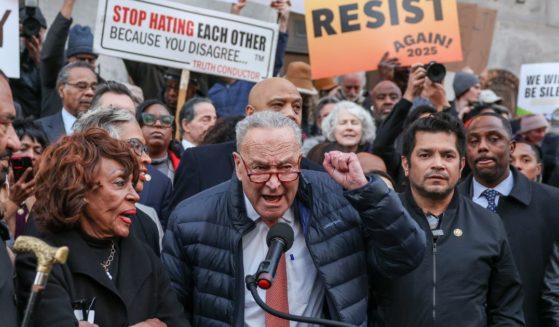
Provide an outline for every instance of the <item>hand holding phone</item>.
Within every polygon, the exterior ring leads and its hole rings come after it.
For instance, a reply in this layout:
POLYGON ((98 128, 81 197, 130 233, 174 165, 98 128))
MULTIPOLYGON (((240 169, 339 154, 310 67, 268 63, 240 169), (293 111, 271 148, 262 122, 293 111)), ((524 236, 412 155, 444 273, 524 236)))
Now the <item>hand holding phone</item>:
MULTIPOLYGON (((14 157, 10 158, 10 165, 12 168, 13 173, 15 182, 19 181, 19 180, 23 175, 27 169, 27 168, 31 168, 32 169, 33 165, 32 160, 30 157, 14 157)), ((26 178, 26 182, 27 182, 33 179, 33 175, 32 171, 30 172, 32 173, 28 173, 26 178)))

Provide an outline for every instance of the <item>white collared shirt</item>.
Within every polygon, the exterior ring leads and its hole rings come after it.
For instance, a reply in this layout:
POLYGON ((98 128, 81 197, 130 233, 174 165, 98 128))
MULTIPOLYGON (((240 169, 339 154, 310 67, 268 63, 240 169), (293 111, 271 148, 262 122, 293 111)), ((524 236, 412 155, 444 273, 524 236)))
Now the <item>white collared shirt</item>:
POLYGON ((192 147, 196 147, 196 145, 192 143, 185 139, 182 139, 181 142, 183 149, 184 150, 185 150, 192 147))
MULTIPOLYGON (((325 290, 308 250, 300 223, 295 218, 293 209, 291 208, 278 220, 288 224, 294 229, 294 242, 292 246, 285 254, 288 285, 288 293, 289 313, 311 317, 321 318, 324 301, 325 290)), ((269 228, 262 220, 248 199, 245 194, 245 205, 248 217, 256 223, 256 227, 242 237, 244 274, 254 274, 257 270, 260 263, 265 259, 268 249, 266 238, 269 228)), ((245 287, 245 327, 265 327, 265 313, 254 300, 250 292, 245 287)), ((296 327, 311 326, 304 323, 290 322, 290 327, 296 327)), ((265 301, 267 291, 257 288, 259 296, 265 301)))
MULTIPOLYGON (((500 196, 508 196, 511 192, 513 188, 514 184, 514 180, 513 176, 512 171, 509 170, 508 176, 500 183, 492 189, 500 193, 495 197, 495 205, 498 206, 500 196)), ((489 188, 479 183, 474 176, 473 181, 473 193, 472 200, 483 207, 487 209, 488 203, 487 199, 482 193, 489 188)))
POLYGON ((61 112, 62 114, 62 119, 64 124, 64 128, 66 133, 66 135, 71 135, 73 132, 73 126, 76 120, 77 120, 75 116, 74 116, 70 113, 63 107, 61 112))

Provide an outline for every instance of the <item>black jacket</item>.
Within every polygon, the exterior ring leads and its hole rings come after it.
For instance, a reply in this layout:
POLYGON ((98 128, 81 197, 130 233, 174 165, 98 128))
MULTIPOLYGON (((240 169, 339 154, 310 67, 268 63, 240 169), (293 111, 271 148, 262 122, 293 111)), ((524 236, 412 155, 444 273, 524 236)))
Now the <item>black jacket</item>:
POLYGON ((392 280, 378 279, 375 284, 376 298, 378 304, 379 316, 383 322, 381 326, 415 327, 442 326, 525 326, 522 308, 523 300, 519 275, 514 263, 504 227, 498 216, 477 205, 470 200, 456 193, 441 219, 440 228, 445 235, 433 237, 425 215, 415 202, 409 188, 400 197, 404 206, 428 236, 426 255, 418 268, 403 277, 392 280))
MULTIPOLYGON (((60 109, 57 113, 52 115, 35 120, 35 123, 41 127, 48 139, 49 144, 53 144, 57 142, 61 138, 66 135, 66 132, 62 116, 62 112, 60 109)), ((61 109, 62 107, 58 108, 61 109)))
MULTIPOLYGON (((236 141, 225 142, 225 143, 206 145, 189 148, 183 152, 178 169, 176 169, 173 186, 174 188, 171 203, 171 210, 175 208, 181 201, 204 190, 221 183, 229 180, 234 172, 235 168, 232 154, 236 149, 236 141)), ((324 171, 321 166, 305 158, 301 160, 301 168, 311 170, 324 171)))
POLYGON ((144 187, 140 195, 139 203, 140 203, 153 208, 157 213, 164 231, 166 228, 167 222, 170 212, 170 204, 172 193, 172 184, 170 179, 151 165, 147 165, 147 169, 152 179, 148 182, 144 182, 144 187))
POLYGON ((403 98, 397 103, 396 103, 391 112, 377 130, 376 138, 373 143, 372 153, 382 158, 385 163, 389 173, 392 176, 396 183, 396 190, 403 190, 403 184, 405 177, 403 170, 401 166, 400 151, 396 148, 395 143, 402 133, 405 121, 412 107, 413 103, 403 98))
POLYGON ((60 13, 58 13, 51 25, 46 35, 41 52, 40 72, 42 104, 41 113, 41 117, 50 116, 60 111, 62 107, 62 102, 56 88, 56 82, 58 74, 66 61, 65 52, 64 50, 66 41, 68 37, 70 27, 72 23, 73 19, 67 19, 60 13))
MULTIPOLYGON (((543 282, 545 268, 551 255, 554 242, 559 240, 559 220, 557 215, 559 211, 559 189, 530 181, 515 169, 511 167, 514 180, 514 186, 509 196, 500 198, 497 208, 497 213, 503 221, 516 266, 520 274, 524 295, 524 310, 526 326, 533 327, 542 327, 541 316, 541 309, 539 305, 543 282)), ((472 176, 470 176, 458 186, 459 191, 471 199, 472 195, 472 176)))
POLYGON ((14 292, 13 281, 14 272, 12 263, 8 255, 5 242, 9 237, 9 233, 7 227, 0 221, 0 316, 2 326, 11 327, 17 327, 17 312, 14 292))
POLYGON ((553 252, 547 267, 545 274, 541 305, 542 309, 542 321, 546 327, 554 327, 559 326, 559 242, 556 242, 553 248, 553 252))
MULTIPOLYGON (((168 276, 158 258, 146 245, 132 236, 120 240, 118 259, 118 273, 115 277, 116 282, 109 279, 87 243, 76 230, 62 233, 48 235, 44 240, 57 247, 66 245, 70 248, 68 262, 64 265, 55 265, 49 277, 48 283, 34 311, 35 326, 77 326, 78 324, 73 312, 72 303, 81 299, 90 300, 95 296, 95 323, 102 327, 117 326, 128 326, 152 318, 158 318, 169 326, 189 326, 181 306, 177 302, 176 295, 170 286, 168 276)), ((35 259, 30 255, 17 255, 16 266, 18 282, 18 294, 23 295, 20 301, 20 306, 24 304, 35 274, 35 259)))
MULTIPOLYGON (((312 171, 303 171, 299 183, 299 187, 294 205, 295 214, 302 226, 307 246, 325 289, 325 305, 331 318, 361 326, 367 325, 368 277, 378 276, 392 278, 407 273, 421 261, 424 251, 425 235, 403 208, 396 194, 388 189, 378 177, 362 188, 346 193, 330 178, 324 173, 312 171)), ((242 186, 234 175, 231 180, 196 195, 182 202, 171 215, 163 246, 162 259, 170 275, 172 284, 187 312, 192 314, 193 326, 244 326, 244 275, 254 272, 243 272, 242 237, 256 226, 246 214, 242 186)))

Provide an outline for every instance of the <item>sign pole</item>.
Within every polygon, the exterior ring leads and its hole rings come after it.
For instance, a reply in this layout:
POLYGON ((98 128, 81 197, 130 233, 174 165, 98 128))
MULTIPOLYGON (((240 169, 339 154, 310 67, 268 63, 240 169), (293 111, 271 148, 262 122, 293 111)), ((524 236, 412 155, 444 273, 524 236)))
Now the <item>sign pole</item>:
POLYGON ((179 141, 181 140, 180 129, 180 125, 181 123, 179 119, 180 115, 181 109, 186 100, 186 96, 188 88, 190 72, 189 70, 183 69, 181 75, 179 87, 179 91, 176 110, 175 114, 176 120, 176 132, 175 139, 179 141))

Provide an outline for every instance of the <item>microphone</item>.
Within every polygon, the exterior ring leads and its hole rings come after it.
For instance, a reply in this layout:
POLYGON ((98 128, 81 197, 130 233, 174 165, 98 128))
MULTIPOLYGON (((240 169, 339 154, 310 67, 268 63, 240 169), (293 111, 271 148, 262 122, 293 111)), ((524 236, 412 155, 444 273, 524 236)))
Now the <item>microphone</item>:
POLYGON ((258 286, 262 289, 269 289, 272 285, 280 259, 283 253, 290 249, 294 240, 294 233, 292 228, 286 223, 275 223, 269 231, 266 238, 266 241, 269 248, 265 260, 261 262, 255 275, 256 277, 258 286))
POLYGON ((254 275, 246 275, 245 280, 246 287, 250 292, 256 303, 265 311, 273 315, 286 320, 295 321, 316 325, 338 327, 356 327, 347 323, 318 318, 314 318, 295 315, 279 311, 267 305, 260 297, 257 290, 257 285, 262 289, 267 289, 271 287, 274 279, 279 261, 284 252, 291 248, 294 240, 294 233, 291 227, 285 223, 276 223, 268 232, 266 240, 269 248, 265 260, 261 262, 257 271, 254 275))

